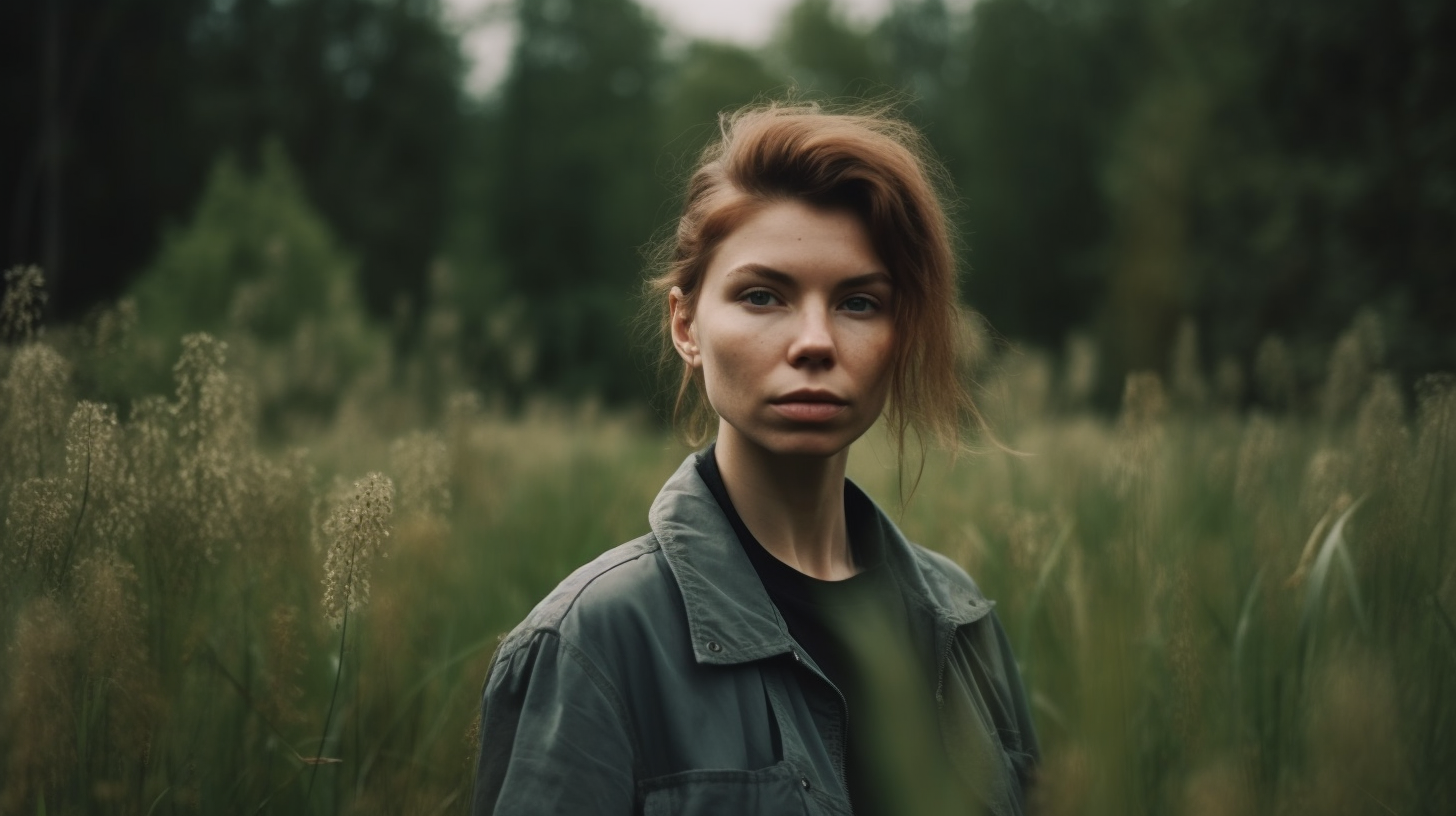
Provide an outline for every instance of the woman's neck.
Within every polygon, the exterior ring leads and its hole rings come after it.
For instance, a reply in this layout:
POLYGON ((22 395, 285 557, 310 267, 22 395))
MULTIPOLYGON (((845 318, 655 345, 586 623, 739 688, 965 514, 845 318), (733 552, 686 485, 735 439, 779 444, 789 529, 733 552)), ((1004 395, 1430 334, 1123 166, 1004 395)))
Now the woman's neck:
POLYGON ((749 441, 726 423, 722 423, 715 448, 717 464, 731 501, 748 529, 771 555, 804 574, 822 580, 842 580, 857 574, 849 545, 843 500, 848 448, 830 457, 776 455, 749 441))

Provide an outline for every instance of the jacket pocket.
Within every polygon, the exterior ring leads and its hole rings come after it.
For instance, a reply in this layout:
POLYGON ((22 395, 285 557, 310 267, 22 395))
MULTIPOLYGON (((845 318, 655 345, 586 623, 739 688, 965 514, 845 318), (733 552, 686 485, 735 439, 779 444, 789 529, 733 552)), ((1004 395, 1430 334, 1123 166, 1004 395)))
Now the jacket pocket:
POLYGON ((764 816, 818 813, 800 773, 790 762, 783 761, 757 770, 708 769, 680 772, 643 781, 640 785, 644 816, 702 816, 722 814, 752 814, 764 816))

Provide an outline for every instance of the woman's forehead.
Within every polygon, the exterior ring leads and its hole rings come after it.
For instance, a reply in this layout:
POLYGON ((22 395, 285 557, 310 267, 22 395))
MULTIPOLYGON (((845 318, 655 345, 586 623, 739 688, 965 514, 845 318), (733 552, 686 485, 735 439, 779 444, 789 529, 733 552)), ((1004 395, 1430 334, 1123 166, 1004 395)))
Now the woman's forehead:
POLYGON ((705 271, 707 279, 725 282, 753 279, 784 285, 838 285, 842 282, 889 285, 891 277, 861 219, 852 210, 822 208, 794 200, 773 203, 753 214, 724 237, 705 271))

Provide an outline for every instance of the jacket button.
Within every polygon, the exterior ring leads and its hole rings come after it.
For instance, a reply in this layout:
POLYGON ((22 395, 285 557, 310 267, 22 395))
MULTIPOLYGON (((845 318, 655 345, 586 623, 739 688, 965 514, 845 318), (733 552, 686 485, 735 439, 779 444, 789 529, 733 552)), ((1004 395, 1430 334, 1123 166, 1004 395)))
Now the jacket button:
POLYGON ((801 777, 799 781, 803 789, 807 791, 811 789, 811 785, 809 780, 805 777, 801 777))
POLYGON ((708 641, 706 645, 708 649, 712 652, 717 653, 722 651, 722 646, 718 642, 714 641, 708 641))

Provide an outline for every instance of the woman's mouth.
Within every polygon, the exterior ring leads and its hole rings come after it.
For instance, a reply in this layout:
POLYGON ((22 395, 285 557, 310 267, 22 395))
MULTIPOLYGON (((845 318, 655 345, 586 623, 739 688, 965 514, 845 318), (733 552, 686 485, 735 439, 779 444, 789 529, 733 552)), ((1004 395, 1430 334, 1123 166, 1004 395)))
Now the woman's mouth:
POLYGON ((783 418, 798 422, 821 422, 831 419, 839 414, 848 407, 848 402, 829 392, 803 390, 794 392, 771 401, 771 405, 783 418))

